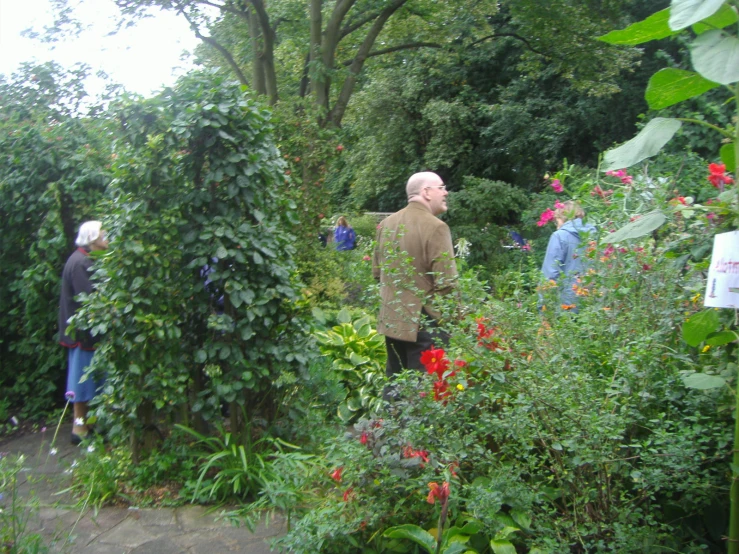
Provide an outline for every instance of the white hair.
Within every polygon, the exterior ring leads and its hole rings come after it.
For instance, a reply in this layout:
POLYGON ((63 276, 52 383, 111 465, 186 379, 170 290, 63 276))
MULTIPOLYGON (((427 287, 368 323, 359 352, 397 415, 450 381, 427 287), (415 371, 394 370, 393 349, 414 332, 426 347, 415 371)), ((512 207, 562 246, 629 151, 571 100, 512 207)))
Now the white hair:
POLYGON ((89 246, 100 237, 102 224, 101 221, 86 221, 80 227, 75 243, 79 247, 85 247, 89 246))

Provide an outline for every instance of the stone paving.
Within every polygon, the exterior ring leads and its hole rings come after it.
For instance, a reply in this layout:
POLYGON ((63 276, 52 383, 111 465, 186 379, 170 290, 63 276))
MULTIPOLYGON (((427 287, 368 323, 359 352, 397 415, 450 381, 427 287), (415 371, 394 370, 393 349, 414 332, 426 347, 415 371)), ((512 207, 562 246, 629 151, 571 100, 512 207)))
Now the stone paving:
POLYGON ((252 532, 219 520, 217 514, 209 513, 204 507, 190 505, 174 508, 103 507, 96 513, 89 508, 82 512, 74 508, 76 501, 69 493, 62 492, 71 484, 70 466, 79 452, 79 447, 70 445, 71 425, 62 425, 56 441, 57 452, 49 456, 49 448, 54 431, 27 435, 1 444, 0 452, 25 455, 25 467, 19 478, 18 491, 24 500, 35 499, 39 504, 32 510, 27 529, 27 533, 40 533, 51 552, 86 554, 90 553, 111 554, 217 554, 239 552, 250 554, 266 554, 271 552, 269 544, 270 539, 285 532, 285 521, 281 518, 264 521, 252 532))

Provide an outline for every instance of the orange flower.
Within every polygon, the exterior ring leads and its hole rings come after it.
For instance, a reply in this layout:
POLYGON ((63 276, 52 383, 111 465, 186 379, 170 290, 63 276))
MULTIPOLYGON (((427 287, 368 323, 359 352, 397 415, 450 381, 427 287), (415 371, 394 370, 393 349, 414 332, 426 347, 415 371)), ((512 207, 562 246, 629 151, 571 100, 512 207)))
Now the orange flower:
POLYGON ((431 504, 435 503, 436 499, 439 499, 442 504, 447 501, 450 493, 449 482, 444 482, 440 487, 437 482, 432 482, 428 484, 430 491, 427 497, 427 502, 431 504))
POLYGON ((576 308, 576 305, 574 304, 562 304, 561 307, 561 309, 566 310, 571 310, 576 308))

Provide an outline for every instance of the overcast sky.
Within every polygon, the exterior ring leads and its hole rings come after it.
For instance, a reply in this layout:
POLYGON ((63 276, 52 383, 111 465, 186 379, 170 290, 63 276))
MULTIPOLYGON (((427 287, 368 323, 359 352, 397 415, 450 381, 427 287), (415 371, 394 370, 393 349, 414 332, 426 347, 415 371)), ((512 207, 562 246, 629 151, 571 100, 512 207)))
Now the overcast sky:
MULTIPOLYGON (((154 11, 155 17, 144 21, 113 36, 105 36, 115 28, 115 15, 119 12, 112 0, 84 0, 79 3, 76 13, 83 23, 90 26, 78 39, 57 43, 54 47, 20 36, 21 31, 30 27, 39 31, 53 22, 49 0, 0 0, 0 72, 8 76, 18 68, 21 62, 30 61, 44 62, 54 60, 67 68, 80 61, 91 66, 94 73, 101 69, 108 73, 112 81, 123 84, 127 90, 148 96, 163 86, 173 84, 177 77, 191 68, 190 57, 181 60, 183 51, 192 51, 198 42, 184 20, 170 12, 154 11)), ((102 91, 102 84, 94 79, 88 85, 92 94, 102 91)), ((71 5, 78 5, 72 0, 71 5)))

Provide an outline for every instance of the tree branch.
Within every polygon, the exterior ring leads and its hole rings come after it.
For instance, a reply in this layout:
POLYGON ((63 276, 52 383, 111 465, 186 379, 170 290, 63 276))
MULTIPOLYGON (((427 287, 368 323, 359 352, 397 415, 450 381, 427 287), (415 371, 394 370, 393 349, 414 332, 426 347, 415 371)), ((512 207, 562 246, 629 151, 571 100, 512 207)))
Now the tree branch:
POLYGON ((187 13, 183 9, 178 9, 179 13, 186 19, 197 38, 214 48, 221 54, 237 76, 241 84, 249 86, 249 82, 236 62, 230 52, 213 38, 205 36, 200 32, 199 28, 195 22, 191 20, 187 13))
MULTIPOLYGON (((417 42, 415 43, 410 43, 387 48, 373 51, 365 56, 368 58, 407 49, 422 48, 442 48, 443 46, 437 43, 417 42)), ((341 63, 344 66, 348 66, 352 64, 354 60, 348 60, 341 63)))
POLYGON ((496 33, 496 34, 487 36, 480 39, 471 43, 470 46, 475 46, 487 40, 494 39, 498 37, 509 37, 514 38, 524 43, 529 50, 535 53, 547 58, 551 58, 551 56, 546 53, 536 49, 531 44, 529 40, 515 33, 496 33))

